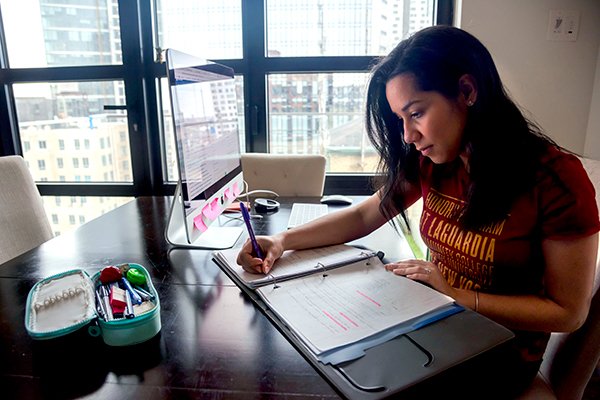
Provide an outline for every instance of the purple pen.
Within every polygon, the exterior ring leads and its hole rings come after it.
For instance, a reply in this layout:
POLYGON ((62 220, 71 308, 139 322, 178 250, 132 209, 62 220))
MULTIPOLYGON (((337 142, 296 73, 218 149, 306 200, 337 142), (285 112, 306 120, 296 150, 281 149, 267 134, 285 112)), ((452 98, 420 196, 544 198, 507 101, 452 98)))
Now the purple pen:
POLYGON ((245 223, 248 230, 251 242, 252 242, 253 248, 259 258, 262 260, 263 258, 255 236, 250 222, 250 216, 246 207, 244 203, 240 201, 240 209, 245 223))

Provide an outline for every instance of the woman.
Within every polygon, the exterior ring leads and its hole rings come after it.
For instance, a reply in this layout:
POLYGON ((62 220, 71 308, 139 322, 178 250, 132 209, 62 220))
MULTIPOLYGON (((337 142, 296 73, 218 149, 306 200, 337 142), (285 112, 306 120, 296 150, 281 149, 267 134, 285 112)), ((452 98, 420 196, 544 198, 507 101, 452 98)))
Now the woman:
MULTIPOLYGON (((537 372, 550 332, 570 332, 581 326, 587 315, 591 299, 600 225, 593 187, 577 158, 563 151, 526 118, 506 94, 490 54, 475 37, 457 28, 438 26, 422 30, 402 42, 374 68, 368 89, 366 127, 371 141, 380 155, 381 180, 377 193, 362 203, 300 227, 269 237, 259 237, 258 241, 265 257, 263 261, 253 255, 251 246, 246 242, 237 260, 249 271, 267 273, 283 251, 347 242, 368 234, 399 214, 405 218, 404 210, 420 198, 425 201, 419 230, 431 253, 431 261, 411 260, 385 265, 392 273, 423 282, 515 332, 515 339, 501 349, 449 371, 445 376, 446 382, 459 382, 478 398, 510 397, 526 388, 537 372)), ((424 393, 422 384, 417 394, 424 393)))

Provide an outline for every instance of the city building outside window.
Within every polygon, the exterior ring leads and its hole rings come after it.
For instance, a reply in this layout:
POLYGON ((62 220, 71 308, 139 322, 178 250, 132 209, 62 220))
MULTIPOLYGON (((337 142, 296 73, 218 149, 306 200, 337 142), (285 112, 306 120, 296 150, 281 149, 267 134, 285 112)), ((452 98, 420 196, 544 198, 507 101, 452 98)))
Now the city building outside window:
MULTIPOLYGON (((245 0, 214 0, 206 3, 193 0, 143 0, 136 2, 121 0, 26 0, 26 4, 11 0, 0 0, 5 51, 1 54, 7 87, 11 87, 9 106, 0 104, 0 118, 10 117, 17 132, 1 130, 3 143, 17 141, 7 154, 22 154, 36 182, 49 182, 39 186, 40 192, 54 196, 57 191, 68 199, 60 204, 45 202, 47 213, 61 216, 82 215, 69 209, 68 197, 78 193, 78 186, 87 194, 85 222, 126 202, 135 194, 159 193, 178 179, 172 141, 171 117, 164 68, 140 68, 139 32, 126 32, 131 21, 121 21, 120 14, 131 16, 140 11, 140 29, 153 30, 153 43, 143 42, 144 48, 174 48, 197 56, 232 65, 237 74, 235 91, 215 91, 223 105, 237 111, 242 151, 265 151, 282 154, 323 154, 328 158, 327 172, 373 173, 376 157, 364 134, 364 85, 367 78, 367 65, 350 71, 334 57, 364 57, 369 59, 386 54, 404 37, 432 23, 437 1, 391 0, 383 1, 361 0, 266 0, 262 3, 245 0), (264 20, 264 27, 249 28, 241 23, 251 17, 256 6, 264 20), (312 67, 304 67, 305 57, 323 57, 324 61, 312 67), (144 110, 146 100, 156 98, 156 104, 144 110), (138 115, 128 116, 128 110, 137 106, 138 115), (80 181, 81 185, 61 185, 57 183, 80 181), (247 53, 251 63, 243 59, 245 49, 255 53, 247 53), (151 180, 162 172, 164 180, 151 180), (80 167, 88 169, 81 180, 80 167), (119 195, 107 196, 105 190, 119 195), (138 85, 144 78, 147 86, 138 85), (162 159, 165 165, 154 165, 162 159), (155 23, 149 17, 154 13, 155 23)), ((60 225, 54 233, 65 232, 71 227, 60 225)), ((157 52, 152 56, 158 60, 162 56, 157 52)), ((143 61, 149 66, 155 59, 143 61)))

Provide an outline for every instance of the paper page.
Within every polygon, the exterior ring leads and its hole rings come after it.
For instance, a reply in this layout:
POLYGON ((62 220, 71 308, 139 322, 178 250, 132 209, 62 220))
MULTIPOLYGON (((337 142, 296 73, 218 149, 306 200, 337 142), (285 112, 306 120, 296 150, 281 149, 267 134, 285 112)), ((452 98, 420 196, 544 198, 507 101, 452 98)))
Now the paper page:
MULTIPOLYGON (((318 264, 328 265, 342 260, 349 259, 360 255, 363 250, 343 244, 303 250, 293 250, 285 251, 281 258, 276 261, 271 271, 271 273, 276 279, 295 274, 308 270, 319 268, 318 264)), ((253 274, 245 271, 236 261, 240 248, 220 251, 218 257, 222 257, 229 267, 234 272, 245 282, 258 282, 262 280, 272 281, 270 277, 263 274, 253 274)))
POLYGON ((328 272, 326 277, 320 274, 284 282, 276 289, 270 285, 257 290, 265 300, 267 304, 316 354, 352 343, 415 318, 454 302, 451 298, 419 283, 386 271, 380 260, 376 257, 370 259, 370 266, 366 265, 367 261, 360 262, 328 272))

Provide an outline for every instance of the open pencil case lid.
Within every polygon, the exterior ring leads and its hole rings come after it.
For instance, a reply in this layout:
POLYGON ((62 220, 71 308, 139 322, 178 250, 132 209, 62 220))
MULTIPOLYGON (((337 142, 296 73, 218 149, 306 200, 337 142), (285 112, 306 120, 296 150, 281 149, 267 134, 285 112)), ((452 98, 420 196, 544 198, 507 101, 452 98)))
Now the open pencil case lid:
POLYGON ((90 278, 86 271, 80 270, 72 270, 51 276, 36 283, 28 294, 25 317, 25 326, 30 336, 36 339, 50 339, 67 335, 88 325, 88 331, 91 336, 101 336, 106 344, 113 346, 125 346, 141 343, 155 336, 161 330, 160 309, 160 303, 158 295, 145 268, 138 264, 130 264, 129 268, 135 268, 146 276, 146 290, 154 296, 153 307, 149 310, 138 315, 131 319, 117 318, 111 321, 107 321, 98 316, 96 300, 95 288, 99 283, 100 271, 90 278))

